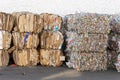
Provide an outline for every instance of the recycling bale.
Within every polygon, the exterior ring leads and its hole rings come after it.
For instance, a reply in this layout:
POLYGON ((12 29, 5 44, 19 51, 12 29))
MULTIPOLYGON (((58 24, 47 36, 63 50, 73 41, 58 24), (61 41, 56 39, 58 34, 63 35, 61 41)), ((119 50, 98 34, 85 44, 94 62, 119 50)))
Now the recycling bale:
POLYGON ((0 48, 1 50, 4 49, 6 50, 10 48, 12 36, 11 33, 3 30, 1 30, 0 33, 0 48))
POLYGON ((65 54, 67 60, 66 65, 71 68, 73 68, 79 71, 94 71, 103 70, 107 70, 107 53, 108 39, 108 34, 109 34, 111 29, 110 26, 110 20, 112 20, 112 15, 101 14, 91 13, 78 13, 76 14, 70 14, 65 16, 64 21, 67 23, 64 23, 65 27, 64 34, 65 32, 65 39, 66 43, 65 54))
POLYGON ((95 70, 99 71, 97 70, 103 70, 101 71, 107 70, 107 56, 106 52, 99 53, 97 52, 79 52, 81 51, 77 52, 72 51, 71 53, 73 54, 69 54, 69 55, 71 59, 70 58, 69 62, 66 62, 66 63, 69 68, 73 68, 79 71, 97 71, 95 70))
POLYGON ((38 62, 39 64, 39 55, 37 50, 33 48, 31 49, 16 49, 13 53, 13 59, 16 65, 23 66, 33 66, 37 65, 38 62))
POLYGON ((40 50, 39 48, 40 54, 40 64, 43 66, 55 66, 53 67, 61 66, 64 60, 65 60, 65 56, 64 58, 62 51, 62 47, 64 40, 64 38, 61 32, 60 32, 62 28, 62 17, 58 16, 60 15, 45 13, 41 13, 43 14, 39 14, 43 17, 44 24, 44 28, 42 32, 40 34, 40 50))
POLYGON ((63 62, 65 60, 65 56, 64 58, 63 54, 61 50, 56 50, 44 49, 40 49, 40 64, 43 66, 52 66, 56 67, 61 66, 63 62))
POLYGON ((38 33, 42 31, 43 29, 43 17, 40 15, 35 14, 28 12, 14 12, 13 15, 15 18, 15 24, 14 31, 19 32, 31 32, 38 33))
POLYGON ((0 50, 0 66, 7 66, 9 62, 9 55, 7 50, 0 50))
POLYGON ((43 31, 40 37, 40 44, 42 49, 61 49, 63 42, 64 41, 62 33, 61 33, 58 31, 43 31))
POLYGON ((41 15, 43 16, 44 24, 44 30, 55 30, 53 31, 57 30, 60 30, 62 25, 62 17, 58 16, 60 15, 46 13, 42 13, 41 15))
POLYGON ((65 16, 66 26, 66 30, 69 31, 73 31, 79 33, 93 33, 98 34, 96 33, 108 34, 110 30, 110 24, 109 26, 110 21, 113 17, 110 15, 103 14, 89 13, 80 13, 76 14, 70 14, 65 16))
POLYGON ((110 23, 111 30, 116 33, 119 34, 120 34, 120 15, 119 14, 115 14, 117 15, 114 15, 110 23))
POLYGON ((66 41, 67 47, 66 49, 67 51, 72 50, 77 52, 78 51, 83 51, 90 52, 88 51, 102 52, 106 51, 106 50, 108 43, 108 35, 104 34, 79 34, 75 32, 68 32, 70 31, 66 32, 66 39, 67 37, 66 41))
POLYGON ((118 55, 120 54, 120 27, 119 29, 120 25, 120 15, 114 15, 114 16, 110 23, 111 33, 110 31, 109 36, 108 45, 109 43, 108 48, 108 61, 109 65, 108 63, 109 67, 108 65, 109 68, 114 68, 115 69, 116 68, 119 72, 119 64, 118 66, 119 63, 117 59, 118 59, 118 55))
POLYGON ((117 71, 120 72, 120 52, 117 57, 117 59, 115 63, 114 64, 117 71))
POLYGON ((112 50, 108 50, 107 52, 108 60, 108 68, 115 68, 115 64, 117 61, 117 57, 119 53, 115 52, 117 51, 112 50))
POLYGON ((2 30, 6 31, 11 32, 11 31, 13 27, 14 21, 14 17, 10 14, 2 12, 0 12, 0 30, 2 30))
POLYGON ((39 46, 39 41, 38 34, 26 32, 27 33, 13 32, 12 34, 13 38, 13 42, 14 46, 15 46, 19 49, 28 48, 37 48, 38 44, 39 46))

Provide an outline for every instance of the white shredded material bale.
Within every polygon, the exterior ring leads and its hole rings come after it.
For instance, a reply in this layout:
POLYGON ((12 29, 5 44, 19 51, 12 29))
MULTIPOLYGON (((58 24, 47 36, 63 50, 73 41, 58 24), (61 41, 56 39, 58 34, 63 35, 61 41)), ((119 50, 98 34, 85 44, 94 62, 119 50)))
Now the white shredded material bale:
POLYGON ((107 15, 94 14, 88 13, 80 13, 78 14, 71 14, 66 16, 65 19, 66 17, 66 23, 67 21, 66 25, 67 31, 74 31, 78 33, 105 33, 103 34, 107 33, 105 34, 109 33, 110 29, 110 24, 109 26, 110 20, 112 17, 113 16, 107 15))
POLYGON ((66 54, 68 57, 68 62, 66 64, 69 66, 67 67, 72 67, 80 71, 90 70, 91 71, 102 70, 106 70, 107 68, 107 52, 106 52, 108 44, 108 35, 110 32, 110 24, 109 26, 110 21, 112 18, 112 16, 110 15, 89 13, 81 13, 79 14, 71 14, 66 16, 65 18, 66 24, 64 24, 66 27, 65 33, 66 37, 66 50, 65 50, 67 54, 66 54))
POLYGON ((107 56, 106 52, 101 53, 93 52, 85 53, 87 52, 79 52, 71 51, 69 55, 70 56, 70 60, 66 63, 68 67, 71 67, 79 71, 86 71, 84 70, 90 71, 103 70, 107 70, 107 56))
POLYGON ((93 51, 102 52, 106 51, 107 46, 108 42, 107 44, 108 38, 109 37, 105 34, 79 34, 75 32, 71 32, 67 31, 66 33, 67 39, 66 38, 67 46, 66 51, 72 50, 73 51, 87 51, 85 52, 93 51))

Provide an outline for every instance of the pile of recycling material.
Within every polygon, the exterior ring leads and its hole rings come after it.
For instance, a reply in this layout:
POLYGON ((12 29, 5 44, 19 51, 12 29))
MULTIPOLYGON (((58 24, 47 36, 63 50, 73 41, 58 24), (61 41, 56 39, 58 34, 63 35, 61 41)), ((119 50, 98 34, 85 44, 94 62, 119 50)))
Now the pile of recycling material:
POLYGON ((77 14, 71 14, 66 16, 65 18, 66 24, 65 23, 66 30, 65 30, 67 46, 66 44, 66 54, 68 61, 66 63, 68 67, 73 68, 79 71, 90 71, 103 70, 107 70, 107 57, 108 35, 110 31, 110 26, 109 24, 112 17, 111 15, 101 14, 103 15, 91 13, 79 13, 77 14))
POLYGON ((109 42, 108 49, 108 61, 109 59, 108 67, 111 68, 116 68, 119 72, 120 70, 120 56, 119 58, 120 52, 120 15, 115 15, 113 19, 112 19, 110 23, 111 31, 109 34, 109 39, 108 44, 109 42))

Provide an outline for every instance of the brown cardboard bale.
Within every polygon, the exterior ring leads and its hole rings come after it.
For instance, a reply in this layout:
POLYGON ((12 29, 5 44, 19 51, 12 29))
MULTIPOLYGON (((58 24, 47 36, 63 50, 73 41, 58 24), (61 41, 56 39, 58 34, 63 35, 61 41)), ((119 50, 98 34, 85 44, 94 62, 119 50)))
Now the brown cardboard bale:
POLYGON ((64 41, 62 33, 61 33, 58 31, 43 31, 40 37, 41 48, 48 49, 61 49, 63 42, 64 41))
POLYGON ((107 46, 108 42, 106 41, 108 41, 108 37, 107 34, 79 34, 75 32, 66 32, 67 39, 66 40, 67 43, 66 48, 67 46, 66 51, 72 51, 70 50, 75 51, 77 52, 78 51, 84 51, 88 52, 91 51, 102 52, 106 51, 107 46))
POLYGON ((15 22, 15 29, 17 26, 17 30, 20 32, 31 32, 38 33, 42 31, 43 27, 43 20, 42 16, 38 15, 28 12, 15 12, 17 13, 13 13, 13 17, 14 16, 16 21, 15 22))
POLYGON ((50 50, 44 49, 40 49, 40 62, 42 66, 52 66, 56 67, 57 66, 61 66, 63 62, 62 63, 63 59, 62 61, 63 53, 59 50, 50 50))
POLYGON ((72 14, 65 16, 66 26, 66 30, 69 31, 73 31, 79 33, 99 33, 108 34, 110 30, 110 24, 109 26, 110 20, 113 18, 111 17, 113 16, 104 14, 100 15, 102 14, 88 13, 79 13, 77 14, 72 14))
POLYGON ((24 49, 20 50, 16 49, 13 53, 13 57, 15 64, 19 65, 20 66, 32 66, 37 65, 37 63, 39 62, 38 58, 39 60, 38 56, 39 58, 38 54, 39 55, 36 49, 24 49))
POLYGON ((9 61, 9 55, 7 51, 5 50, 0 50, 0 66, 7 66, 9 61))
POLYGON ((14 17, 11 15, 6 13, 0 12, 0 30, 5 30, 9 32, 12 30, 14 22, 14 17))
POLYGON ((24 33, 14 32, 12 33, 13 37, 13 43, 16 47, 20 49, 25 48, 37 48, 37 47, 39 43, 38 34, 30 33, 26 32, 28 33, 24 33))
POLYGON ((71 51, 69 55, 70 58, 67 63, 66 63, 69 68, 71 68, 71 67, 79 71, 87 71, 85 70, 90 71, 94 71, 103 70, 107 70, 107 56, 106 52, 101 53, 93 52, 87 52, 89 53, 83 52, 77 52, 71 51))
POLYGON ((54 14, 42 13, 44 14, 40 14, 43 16, 44 20, 44 30, 55 30, 53 31, 60 30, 61 29, 62 19, 63 18, 59 16, 54 14))
POLYGON ((0 49, 6 49, 10 48, 11 40, 12 36, 11 33, 10 33, 6 31, 0 31, 0 49))

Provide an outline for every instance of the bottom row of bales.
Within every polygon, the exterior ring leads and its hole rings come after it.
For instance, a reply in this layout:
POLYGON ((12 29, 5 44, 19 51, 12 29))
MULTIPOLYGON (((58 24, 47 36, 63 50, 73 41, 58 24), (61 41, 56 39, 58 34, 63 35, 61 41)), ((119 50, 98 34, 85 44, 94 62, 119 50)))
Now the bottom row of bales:
MULTIPOLYGON (((61 66, 63 62, 62 58, 63 54, 60 50, 50 50, 40 49, 40 52, 39 52, 34 48, 30 49, 20 49, 22 50, 18 49, 20 50, 17 49, 13 51, 13 59, 15 64, 21 66, 34 66, 38 64, 40 61, 41 65, 46 66, 55 66, 53 67, 57 66, 61 66)), ((0 50, 0 66, 7 66, 9 62, 9 52, 6 50, 0 50)))
POLYGON ((36 49, 32 48, 34 49, 29 49, 15 50, 13 53, 13 57, 15 64, 19 65, 20 66, 32 66, 37 65, 40 61, 41 65, 46 66, 58 66, 62 65, 62 61, 60 60, 60 56, 63 56, 63 53, 59 50, 50 50, 40 49, 40 51, 39 53, 36 49))

